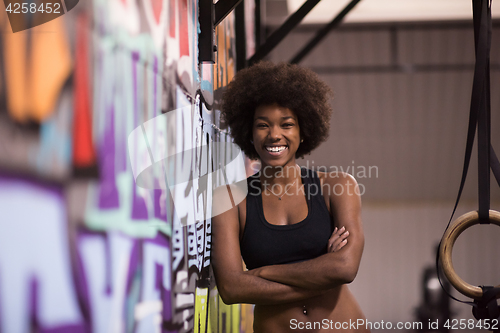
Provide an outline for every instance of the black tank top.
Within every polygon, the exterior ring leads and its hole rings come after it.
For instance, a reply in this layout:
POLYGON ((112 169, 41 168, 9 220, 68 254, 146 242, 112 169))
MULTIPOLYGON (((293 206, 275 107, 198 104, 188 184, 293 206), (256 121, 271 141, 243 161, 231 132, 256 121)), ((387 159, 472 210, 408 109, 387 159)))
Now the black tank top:
POLYGON ((248 192, 246 206, 246 222, 240 246, 242 256, 248 269, 252 269, 264 266, 297 262, 315 258, 327 252, 328 239, 333 232, 334 227, 321 192, 320 181, 315 171, 301 168, 301 175, 308 207, 308 214, 305 219, 297 223, 289 225, 275 225, 266 221, 263 211, 259 173, 247 178, 248 192))

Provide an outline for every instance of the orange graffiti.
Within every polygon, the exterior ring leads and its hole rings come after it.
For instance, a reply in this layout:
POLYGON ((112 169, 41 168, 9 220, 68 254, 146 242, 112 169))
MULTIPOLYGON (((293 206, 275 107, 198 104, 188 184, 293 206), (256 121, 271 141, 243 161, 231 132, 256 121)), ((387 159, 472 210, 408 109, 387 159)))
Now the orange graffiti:
POLYGON ((30 120, 38 122, 42 122, 50 116, 53 112, 61 90, 71 71, 71 56, 65 30, 64 21, 59 18, 39 26, 17 33, 4 33, 4 52, 7 106, 9 113, 14 120, 23 123, 30 120))

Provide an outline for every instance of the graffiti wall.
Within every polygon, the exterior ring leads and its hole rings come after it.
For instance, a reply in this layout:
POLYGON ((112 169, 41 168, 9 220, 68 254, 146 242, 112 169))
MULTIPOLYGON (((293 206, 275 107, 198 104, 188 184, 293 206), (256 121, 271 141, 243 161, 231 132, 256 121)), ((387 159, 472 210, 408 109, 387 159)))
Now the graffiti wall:
POLYGON ((216 29, 218 49, 216 64, 198 63, 198 0, 91 0, 79 2, 70 12, 44 24, 12 34, 4 4, 0 4, 0 203, 0 333, 33 332, 252 332, 252 307, 248 305, 226 306, 218 295, 211 269, 211 188, 244 179, 245 175, 237 172, 223 172, 230 163, 244 169, 239 152, 232 147, 230 137, 220 125, 218 108, 221 92, 235 74, 234 15, 229 15, 216 29))

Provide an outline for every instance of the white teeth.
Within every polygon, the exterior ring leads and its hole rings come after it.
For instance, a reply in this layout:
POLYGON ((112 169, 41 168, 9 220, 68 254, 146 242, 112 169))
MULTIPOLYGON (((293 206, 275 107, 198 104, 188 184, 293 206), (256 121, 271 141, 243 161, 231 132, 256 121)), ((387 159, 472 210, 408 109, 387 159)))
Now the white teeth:
POLYGON ((280 152, 284 150, 285 148, 286 150, 286 146, 273 147, 267 146, 269 147, 266 147, 267 150, 271 152, 280 152))

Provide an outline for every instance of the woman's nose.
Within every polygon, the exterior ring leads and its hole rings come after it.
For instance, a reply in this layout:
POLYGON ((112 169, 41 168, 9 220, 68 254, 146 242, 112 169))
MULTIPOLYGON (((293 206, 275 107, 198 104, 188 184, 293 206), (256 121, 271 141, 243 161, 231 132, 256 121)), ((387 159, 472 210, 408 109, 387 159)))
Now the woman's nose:
POLYGON ((278 139, 280 139, 282 137, 281 128, 278 126, 272 126, 270 129, 270 137, 275 140, 278 139))

